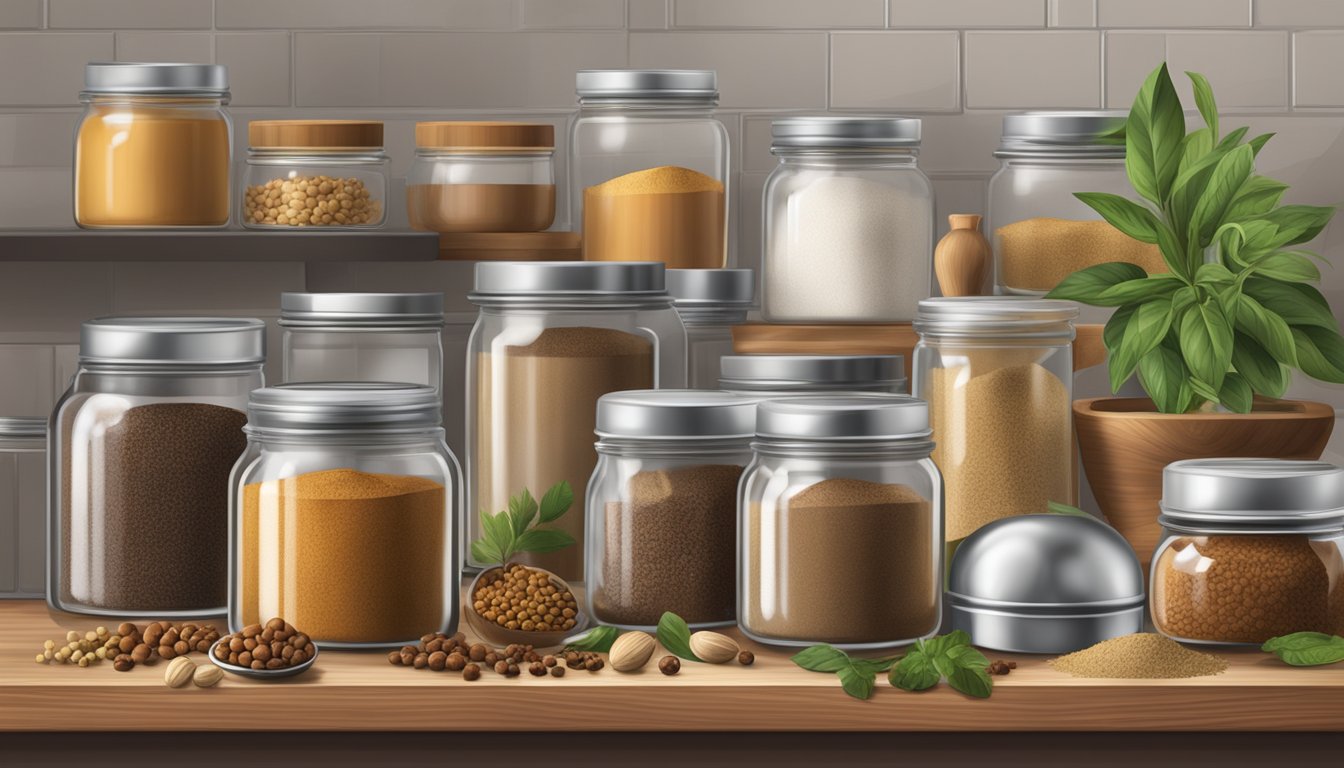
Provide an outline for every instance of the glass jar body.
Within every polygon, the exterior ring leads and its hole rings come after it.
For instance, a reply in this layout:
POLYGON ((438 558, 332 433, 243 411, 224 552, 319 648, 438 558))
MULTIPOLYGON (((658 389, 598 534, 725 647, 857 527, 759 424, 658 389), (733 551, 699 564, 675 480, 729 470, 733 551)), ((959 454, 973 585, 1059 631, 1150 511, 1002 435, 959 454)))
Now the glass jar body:
POLYGON ((287 230, 326 228, 374 229, 382 226, 386 218, 388 156, 380 150, 343 151, 310 149, 302 150, 253 149, 249 153, 244 167, 239 211, 241 223, 247 228, 287 230))
POLYGON ((692 389, 719 390, 720 364, 721 357, 734 353, 732 327, 747 321, 747 310, 724 310, 678 309, 678 313, 685 324, 688 348, 688 384, 692 389))
POLYGON ((443 381, 442 327, 376 327, 334 324, 316 325, 292 325, 283 321, 283 377, 286 382, 353 381, 387 381, 419 384, 441 389, 443 381))
POLYGON ((407 209, 410 226, 416 230, 442 232, 534 232, 549 229, 555 220, 555 181, 553 151, 475 152, 420 148, 416 152, 407 176, 407 209))
POLYGON ((7 490, 0 498, 0 524, 5 525, 8 534, 0 545, 0 598, 43 598, 45 591, 47 558, 46 535, 46 439, 44 430, 34 430, 35 434, 7 433, 3 426, 7 419, 0 419, 0 482, 7 490))

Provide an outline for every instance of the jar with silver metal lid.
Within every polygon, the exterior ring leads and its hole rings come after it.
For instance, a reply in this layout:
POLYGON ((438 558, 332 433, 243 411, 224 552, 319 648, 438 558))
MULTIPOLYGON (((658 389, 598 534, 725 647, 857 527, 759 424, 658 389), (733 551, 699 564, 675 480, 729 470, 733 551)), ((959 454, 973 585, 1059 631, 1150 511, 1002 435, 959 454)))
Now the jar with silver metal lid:
POLYGON ((371 229, 381 227, 386 218, 388 156, 384 150, 382 121, 352 120, 257 120, 248 124, 249 144, 241 182, 240 220, 244 227, 288 231, 311 231, 323 229, 371 229))
POLYGON ((1344 635, 1344 468, 1322 462, 1261 459, 1200 459, 1174 462, 1164 469, 1160 520, 1164 536, 1153 557, 1150 578, 1150 612, 1156 630, 1181 642, 1259 645, 1273 637, 1302 632, 1344 635))
POLYGON ((586 564, 589 615, 599 622, 626 628, 654 629, 665 610, 679 614, 693 629, 734 623, 736 586, 737 493, 742 471, 751 459, 750 443, 754 433, 756 400, 721 392, 667 389, 618 392, 602 396, 597 405, 596 424, 598 462, 587 489, 586 564))
POLYGON ((42 598, 45 593, 46 565, 46 454, 47 420, 38 418, 6 418, 0 418, 0 598, 42 598))
POLYGON ((222 614, 227 601, 228 476, 245 446, 244 426, 248 393, 264 385, 265 323, 256 319, 183 317, 122 317, 94 319, 82 325, 78 370, 53 412, 48 454, 50 547, 48 600, 56 610, 115 616, 195 617, 222 614))
POLYGON ((768 323, 883 323, 911 321, 918 301, 930 295, 934 223, 932 184, 916 164, 921 140, 921 121, 915 117, 789 117, 774 121, 772 151, 781 160, 765 184, 762 278, 762 314, 768 323))
MULTIPOLYGON (((482 535, 478 511, 503 511, 512 497, 526 489, 538 498, 559 482, 568 482, 576 500, 582 500, 597 460, 592 435, 598 400, 604 394, 621 390, 686 387, 686 333, 666 290, 664 265, 650 262, 481 262, 476 267, 474 291, 468 297, 481 308, 467 347, 467 473, 470 478, 466 543, 482 535)), ((518 563, 548 569, 566 581, 583 579, 583 554, 579 545, 553 552, 520 554, 518 563)), ((584 541, 584 512, 580 501, 561 519, 549 525, 584 541)), ((493 565, 467 559, 473 569, 493 565)))
POLYGON ((937 633, 941 618, 942 536, 942 481, 932 459, 927 404, 914 398, 880 393, 765 400, 758 405, 753 461, 745 471, 739 492, 738 623, 743 632, 758 642, 794 647, 826 642, 841 648, 866 650, 901 646, 937 633))
POLYGON ((716 389, 721 357, 733 354, 732 327, 746 322, 754 297, 755 287, 752 269, 718 269, 696 270, 669 269, 666 274, 668 291, 674 301, 674 305, 686 328, 688 340, 688 380, 693 389, 716 389))
POLYGON ((282 293, 279 324, 283 329, 283 379, 287 382, 329 381, 398 381, 442 388, 443 376, 442 329, 444 325, 444 298, 442 293, 287 293, 282 293))
POLYGON ((85 108, 76 129, 74 149, 74 219, 80 227, 91 228, 223 227, 229 222, 232 125, 225 109, 230 97, 225 66, 208 64, 93 62, 85 67, 85 88, 79 96, 85 108))
POLYGON ((719 385, 725 391, 758 396, 793 396, 805 393, 871 392, 877 393, 904 394, 908 393, 908 382, 904 372, 904 358, 900 355, 764 355, 729 355, 722 358, 719 385))
POLYGON ((277 616, 302 630, 322 647, 353 648, 412 645, 428 632, 454 633, 459 615, 458 519, 463 488, 459 466, 443 439, 441 398, 434 388, 398 383, 345 382, 288 384, 253 391, 247 408, 247 452, 239 459, 227 484, 232 511, 230 535, 229 624, 232 632, 277 616))

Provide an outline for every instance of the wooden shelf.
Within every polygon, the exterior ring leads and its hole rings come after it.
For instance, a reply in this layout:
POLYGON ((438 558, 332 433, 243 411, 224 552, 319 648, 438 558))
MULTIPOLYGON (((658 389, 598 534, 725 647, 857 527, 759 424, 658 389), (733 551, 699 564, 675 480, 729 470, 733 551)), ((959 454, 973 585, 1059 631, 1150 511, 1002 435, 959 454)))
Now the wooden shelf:
POLYGON ((1040 658, 991 653, 991 658, 1017 659, 1020 668, 997 681, 991 700, 970 700, 945 687, 917 695, 893 689, 881 678, 874 699, 864 703, 845 696, 834 676, 801 671, 788 660, 789 653, 746 644, 757 656, 755 666, 684 664, 678 677, 663 677, 653 664, 637 674, 569 672, 565 678, 502 678, 490 672, 471 684, 454 674, 389 666, 384 653, 323 652, 313 671, 288 681, 260 682, 227 676, 217 689, 167 689, 162 682, 163 663, 117 674, 107 662, 93 668, 34 664, 33 658, 45 639, 62 639, 66 630, 88 631, 100 619, 52 613, 41 601, 0 601, 0 731, 67 731, 73 701, 82 712, 135 712, 135 717, 82 718, 79 730, 116 731, 237 730, 237 720, 219 716, 222 709, 278 713, 275 717, 248 718, 249 730, 320 731, 489 731, 501 728, 500 713, 530 709, 546 716, 528 720, 529 730, 586 731, 1335 731, 1344 727, 1344 666, 1296 670, 1252 650, 1224 653, 1233 663, 1228 672, 1216 677, 1166 681, 1082 680, 1055 672, 1040 658))
POLYGON ((364 231, 340 231, 266 232, 243 230, 96 230, 61 229, 57 230, 0 230, 0 261, 157 261, 174 262, 213 261, 293 261, 316 262, 368 261, 431 261, 438 258, 437 234, 386 230, 364 231))

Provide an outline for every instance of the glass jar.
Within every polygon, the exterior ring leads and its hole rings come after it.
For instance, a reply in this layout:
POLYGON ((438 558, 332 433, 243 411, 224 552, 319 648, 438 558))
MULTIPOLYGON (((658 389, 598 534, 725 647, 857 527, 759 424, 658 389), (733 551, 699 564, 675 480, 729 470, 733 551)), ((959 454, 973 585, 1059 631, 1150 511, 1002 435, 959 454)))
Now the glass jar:
POLYGON ((918 301, 930 295, 934 222, 932 184, 916 164, 921 138, 921 120, 902 117, 803 117, 774 120, 772 151, 781 160, 765 183, 762 279, 762 315, 769 323, 862 323, 907 322, 913 319, 918 301))
POLYGON ((229 222, 232 125, 224 108, 229 100, 227 74, 223 65, 95 62, 85 66, 85 88, 79 96, 84 109, 75 132, 73 185, 74 219, 81 228, 225 227, 229 222))
MULTIPOLYGON (((507 508, 510 498, 526 488, 537 498, 562 480, 569 483, 577 500, 586 499, 586 488, 597 461, 592 434, 599 397, 621 390, 685 387, 686 335, 665 288, 664 265, 652 263, 522 262, 481 262, 476 266, 475 289, 468 297, 481 308, 468 344, 467 377, 468 510, 493 512, 507 508)), ((568 582, 583 580, 583 553, 578 545, 555 552, 522 554, 516 562, 549 570, 568 582)), ((584 540, 584 514, 581 502, 551 526, 569 533, 578 543, 584 540)), ((481 537, 479 516, 467 515, 467 543, 481 537)), ((490 565, 468 560, 473 569, 490 565)))
POLYGON ((82 325, 78 369, 53 414, 48 456, 50 543, 48 602, 58 610, 97 615, 191 617, 222 614, 227 603, 228 537, 228 477, 245 446, 244 424, 248 393, 263 385, 265 326, 261 320, 221 318, 125 318, 94 319, 82 325))
POLYGON ((447 448, 441 423, 441 398, 434 388, 390 383, 341 383, 285 384, 252 392, 248 407, 247 452, 240 458, 228 484, 231 504, 229 621, 231 632, 278 616, 302 630, 321 646, 350 649, 414 644, 428 632, 454 633, 458 621, 460 577, 457 536, 462 484, 457 461, 447 448))
POLYGON ((549 124, 494 122, 421 122, 416 124, 416 152, 407 176, 407 207, 410 226, 416 230, 452 233, 538 232, 550 228, 555 218, 554 127, 549 124))
POLYGON ((1046 512, 1049 501, 1075 505, 1077 488, 1073 449, 1071 404, 1073 319, 1079 310, 1070 302, 1009 297, 930 298, 921 302, 914 326, 920 337, 914 353, 913 395, 928 402, 935 447, 933 454, 946 486, 946 534, 949 545, 954 545, 988 522, 1005 517, 1046 512))
POLYGON ((1150 271, 1168 271, 1156 246, 1136 241, 1105 222, 1099 214, 1074 196, 1079 192, 1102 192, 1134 197, 1125 171, 1125 143, 1103 138, 1124 127, 1126 115, 1123 111, 1089 111, 1081 112, 1029 112, 1004 116, 1001 144, 994 156, 1001 160, 1001 169, 990 178, 988 189, 988 231, 995 256, 996 294, 1044 295, 1072 272, 1104 262, 1123 261, 1135 263, 1150 271))
POLYGON ((688 270, 670 269, 666 274, 668 292, 673 297, 674 305, 686 328, 688 343, 688 379, 692 389, 716 390, 721 357, 733 354, 732 326, 746 322, 754 296, 753 272, 747 269, 688 270))
POLYGON ((929 456, 931 447, 927 404, 898 395, 859 394, 761 401, 758 407, 753 461, 745 471, 739 494, 738 622, 742 631, 757 642, 794 647, 826 642, 841 648, 862 650, 895 647, 935 634, 941 621, 942 525, 942 486, 938 470, 929 456))
POLYGON ((1344 469, 1324 462, 1257 459, 1200 459, 1174 462, 1164 469, 1160 522, 1164 535, 1153 556, 1150 577, 1150 612, 1156 630, 1180 642, 1258 646, 1273 637, 1302 632, 1344 635, 1344 469))
POLYGON ((47 423, 45 419, 22 418, 0 418, 0 543, 0 587, 0 598, 41 598, 45 593, 46 563, 46 447, 47 423))
POLYGON ((729 355, 722 358, 720 388, 727 391, 758 396, 799 396, 806 393, 834 394, 840 392, 856 392, 906 394, 908 382, 904 374, 904 358, 900 355, 762 355, 729 355))
POLYGON ((570 221, 572 229, 583 232, 583 259, 591 261, 625 261, 635 259, 665 263, 668 268, 721 268, 727 266, 727 230, 730 168, 728 131, 715 114, 718 101, 717 75, 713 70, 587 70, 576 73, 579 109, 570 127, 570 221))
POLYGON ((283 332, 283 377, 286 382, 343 381, 384 381, 410 383, 442 388, 443 376, 442 334, 444 298, 442 293, 282 293, 280 322, 283 332))
POLYGON ((244 227, 259 229, 342 228, 369 229, 381 227, 386 217, 388 157, 383 148, 383 122, 377 121, 333 120, 268 120, 249 122, 249 146, 241 187, 240 219, 244 227))

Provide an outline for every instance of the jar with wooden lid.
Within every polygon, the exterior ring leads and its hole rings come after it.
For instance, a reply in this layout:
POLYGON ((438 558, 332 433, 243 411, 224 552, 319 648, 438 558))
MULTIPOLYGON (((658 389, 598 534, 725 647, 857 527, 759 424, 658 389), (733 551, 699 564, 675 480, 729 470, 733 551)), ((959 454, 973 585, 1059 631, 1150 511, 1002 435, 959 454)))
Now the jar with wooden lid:
POLYGON ((383 123, 379 121, 327 120, 267 120, 248 123, 249 147, 243 175, 239 218, 245 227, 261 229, 344 228, 376 228, 383 225, 386 215, 388 157, 383 148, 383 123))
POLYGON ((554 126, 547 124, 496 122, 421 122, 416 125, 416 152, 406 178, 408 219, 413 229, 446 233, 538 232, 550 228, 555 217, 554 126))
POLYGON ((201 64, 94 62, 85 67, 85 87, 79 98, 85 109, 76 128, 74 151, 74 219, 81 228, 225 227, 229 222, 232 125, 225 109, 230 97, 225 66, 201 64))

